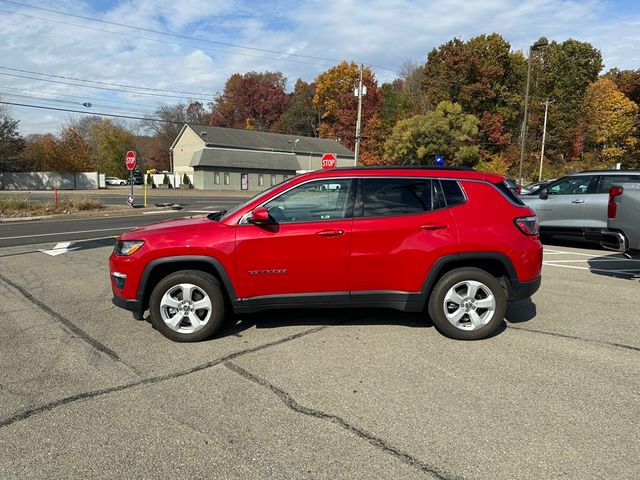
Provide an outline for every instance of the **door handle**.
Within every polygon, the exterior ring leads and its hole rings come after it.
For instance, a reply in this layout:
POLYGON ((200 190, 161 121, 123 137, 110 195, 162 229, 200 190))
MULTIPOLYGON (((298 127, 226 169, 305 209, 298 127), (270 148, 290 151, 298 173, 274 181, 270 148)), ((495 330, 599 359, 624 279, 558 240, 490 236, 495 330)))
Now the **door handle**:
POLYGON ((328 230, 323 230, 316 233, 318 235, 324 237, 331 237, 344 235, 345 231, 344 230, 326 229, 328 230))
POLYGON ((585 200, 579 199, 575 199, 577 200, 572 200, 572 203, 575 204, 580 204, 585 202, 585 200))
POLYGON ((449 228, 447 224, 426 224, 419 227, 422 229, 425 230, 437 230, 449 228))

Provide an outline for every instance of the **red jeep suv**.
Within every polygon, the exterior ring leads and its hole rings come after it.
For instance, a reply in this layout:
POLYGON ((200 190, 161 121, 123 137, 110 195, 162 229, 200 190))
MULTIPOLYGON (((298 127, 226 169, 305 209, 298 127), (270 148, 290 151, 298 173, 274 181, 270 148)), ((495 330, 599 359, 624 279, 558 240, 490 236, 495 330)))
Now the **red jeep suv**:
POLYGON ((466 340, 482 339, 492 334, 503 320, 508 302, 529 297, 539 288, 542 254, 536 215, 511 192, 501 176, 462 169, 446 168, 363 167, 320 171, 296 176, 263 192, 231 211, 161 222, 130 231, 119 238, 109 262, 115 304, 132 312, 140 320, 148 308, 154 327, 171 340, 188 342, 206 339, 219 329, 226 315, 278 308, 349 307, 381 307, 413 312, 426 311, 438 330, 448 337, 466 340))

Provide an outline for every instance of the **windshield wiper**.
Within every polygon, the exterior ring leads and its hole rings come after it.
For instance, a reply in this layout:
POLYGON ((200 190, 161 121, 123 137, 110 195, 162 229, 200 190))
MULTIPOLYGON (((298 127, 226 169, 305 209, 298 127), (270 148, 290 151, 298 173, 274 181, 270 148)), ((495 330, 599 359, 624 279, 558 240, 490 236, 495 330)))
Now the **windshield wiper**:
POLYGON ((220 210, 222 211, 214 212, 213 212, 207 215, 207 218, 210 220, 217 221, 228 211, 226 210, 220 210))

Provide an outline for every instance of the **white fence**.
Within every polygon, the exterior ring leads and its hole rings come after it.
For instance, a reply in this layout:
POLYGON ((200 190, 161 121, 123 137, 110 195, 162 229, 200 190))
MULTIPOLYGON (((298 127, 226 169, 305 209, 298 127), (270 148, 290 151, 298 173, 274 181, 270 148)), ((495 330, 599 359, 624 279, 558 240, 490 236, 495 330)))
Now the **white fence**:
POLYGON ((5 172, 0 174, 0 189, 9 190, 51 190, 58 189, 62 190, 85 189, 98 189, 101 185, 104 186, 104 174, 100 174, 96 172, 64 173, 48 172, 5 172))

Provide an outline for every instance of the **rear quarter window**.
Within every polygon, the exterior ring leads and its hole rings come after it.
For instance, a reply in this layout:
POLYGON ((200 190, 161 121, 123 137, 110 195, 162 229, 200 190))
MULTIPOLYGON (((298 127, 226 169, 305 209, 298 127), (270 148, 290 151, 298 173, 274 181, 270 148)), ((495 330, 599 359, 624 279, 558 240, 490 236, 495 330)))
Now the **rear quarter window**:
POLYGON ((447 207, 451 207, 465 203, 466 198, 462 189, 457 181, 451 180, 440 180, 440 184, 444 195, 447 207))
POLYGON ((500 182, 494 183, 494 186, 505 196, 514 203, 518 205, 525 206, 521 199, 507 186, 506 182, 502 181, 500 182))

